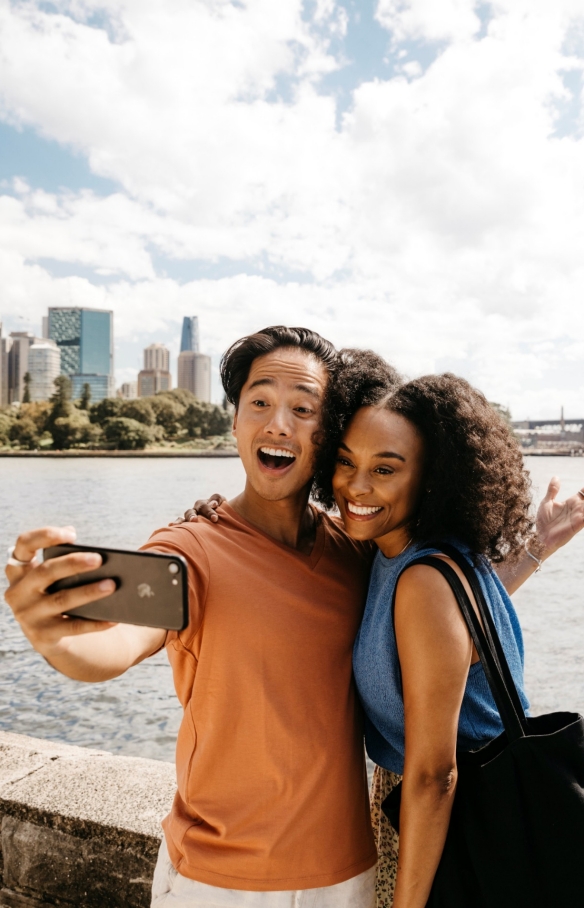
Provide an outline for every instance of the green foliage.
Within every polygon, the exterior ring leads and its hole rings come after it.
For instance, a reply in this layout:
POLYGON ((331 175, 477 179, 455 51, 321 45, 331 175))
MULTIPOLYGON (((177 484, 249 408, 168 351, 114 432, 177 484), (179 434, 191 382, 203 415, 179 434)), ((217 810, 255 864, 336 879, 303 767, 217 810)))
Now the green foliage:
POLYGON ((124 401, 118 398, 106 398, 91 406, 89 412, 89 417, 91 422, 99 425, 103 425, 107 419, 119 416, 121 408, 123 405, 124 401))
POLYGON ((82 394, 79 405, 79 408, 83 410, 88 410, 90 405, 91 397, 91 387, 89 383, 84 383, 82 390, 82 394))
POLYGON ((186 410, 186 406, 181 403, 179 399, 169 394, 164 396, 159 395, 149 398, 150 404, 155 414, 157 426, 162 427, 165 437, 175 437, 182 429, 181 420, 186 410))
POLYGON ((133 450, 145 448, 148 443, 152 441, 153 434, 150 428, 142 423, 134 419, 123 417, 113 417, 107 419, 103 427, 104 435, 108 444, 117 449, 124 450, 133 450))
POLYGON ((118 415, 122 417, 142 423, 147 426, 153 426, 156 422, 156 416, 153 408, 150 402, 150 398, 140 398, 131 400, 123 400, 118 415))
POLYGON ((172 390, 158 392, 152 400, 157 400, 163 398, 167 398, 176 401, 186 408, 191 402, 198 400, 190 390, 177 388, 172 390))
POLYGON ((9 431, 9 437, 12 442, 15 442, 22 448, 33 450, 37 449, 39 445, 39 435, 37 427, 33 421, 27 417, 23 417, 14 421, 9 431))
POLYGON ((61 375, 54 380, 55 390, 50 400, 53 405, 51 414, 52 420, 62 417, 68 416, 72 409, 71 398, 72 390, 71 381, 67 376, 61 375))
POLYGON ((226 434, 231 427, 232 421, 231 415, 218 406, 196 400, 187 407, 181 422, 190 437, 208 437, 226 434))
POLYGON ((4 446, 8 444, 10 440, 10 431, 14 421, 6 412, 0 412, 0 446, 4 446))
POLYGON ((30 392, 31 374, 27 371, 23 377, 24 389, 22 403, 30 403, 31 399, 30 392))
POLYGON ((95 439, 94 427, 90 423, 86 411, 84 411, 73 408, 69 415, 64 417, 60 417, 54 420, 51 431, 53 439, 53 447, 59 450, 64 450, 82 445, 86 445, 92 443, 95 439))

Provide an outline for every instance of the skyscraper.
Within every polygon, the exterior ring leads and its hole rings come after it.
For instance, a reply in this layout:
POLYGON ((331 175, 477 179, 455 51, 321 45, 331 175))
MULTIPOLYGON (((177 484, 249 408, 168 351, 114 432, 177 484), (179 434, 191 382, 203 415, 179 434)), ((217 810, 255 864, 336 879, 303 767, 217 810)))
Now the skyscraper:
POLYGON ((188 351, 199 353, 200 349, 199 328, 197 315, 190 317, 184 317, 181 338, 180 353, 188 351))
POLYGON ((178 361, 178 387, 190 390, 200 400, 204 402, 211 402, 211 357, 203 354, 191 351, 184 351, 179 354, 178 361))
POLYGON ((55 391, 54 381, 60 374, 60 367, 61 353, 55 342, 48 339, 37 339, 28 349, 28 371, 30 375, 30 383, 29 387, 31 401, 41 401, 48 400, 55 391))
POLYGON ((11 332, 7 349, 7 374, 6 378, 7 396, 6 403, 22 402, 24 394, 24 377, 29 370, 29 350, 35 342, 42 339, 37 338, 29 332, 24 331, 20 332, 11 332))
POLYGON ((170 356, 168 349, 162 344, 156 343, 144 348, 144 368, 138 373, 137 388, 138 397, 150 396, 162 391, 171 390, 171 375, 169 370, 170 356))
POLYGON ((165 372, 169 372, 170 354, 165 345, 158 343, 153 343, 144 349, 144 370, 160 370, 165 372))
POLYGON ((48 330, 49 338, 55 341, 61 352, 61 373, 69 376, 72 382, 72 393, 74 398, 81 397, 83 386, 86 382, 91 387, 91 399, 95 402, 114 395, 113 352, 113 311, 73 307, 49 307, 49 319, 48 330))
POLYGON ((9 403, 9 388, 8 375, 9 353, 11 345, 11 339, 3 336, 2 325, 0 321, 0 407, 6 407, 9 403))

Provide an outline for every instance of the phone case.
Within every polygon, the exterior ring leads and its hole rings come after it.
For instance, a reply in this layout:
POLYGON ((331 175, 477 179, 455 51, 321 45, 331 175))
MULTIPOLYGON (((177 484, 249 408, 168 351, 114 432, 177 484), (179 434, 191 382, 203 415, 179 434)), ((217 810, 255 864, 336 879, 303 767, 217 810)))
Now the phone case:
POLYGON ((47 548, 43 551, 44 560, 76 552, 96 552, 102 556, 103 564, 95 570, 71 576, 53 584, 47 589, 49 593, 81 586, 106 578, 115 579, 116 589, 110 596, 64 613, 76 617, 155 627, 171 630, 182 630, 188 625, 188 591, 187 562, 180 556, 79 545, 60 545, 47 548))

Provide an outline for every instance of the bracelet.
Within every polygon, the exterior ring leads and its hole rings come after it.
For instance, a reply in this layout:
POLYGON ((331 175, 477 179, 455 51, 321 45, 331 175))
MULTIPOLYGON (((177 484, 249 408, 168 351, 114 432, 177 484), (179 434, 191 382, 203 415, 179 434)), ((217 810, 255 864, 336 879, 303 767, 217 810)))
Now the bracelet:
POLYGON ((533 555, 526 546, 525 549, 526 553, 530 558, 536 562, 538 566, 537 567, 535 571, 535 573, 539 572, 541 569, 543 562, 544 561, 540 559, 533 555))

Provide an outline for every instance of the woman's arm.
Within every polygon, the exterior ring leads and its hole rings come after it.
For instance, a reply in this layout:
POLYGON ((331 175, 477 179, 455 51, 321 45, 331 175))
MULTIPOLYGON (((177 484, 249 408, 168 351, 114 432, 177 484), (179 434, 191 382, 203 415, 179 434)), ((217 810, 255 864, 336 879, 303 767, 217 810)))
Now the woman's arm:
MULTIPOLYGON (((546 494, 539 506, 536 518, 537 535, 541 546, 540 552, 535 553, 540 560, 544 561, 572 539, 584 526, 584 498, 578 493, 564 501, 556 500, 561 485, 558 477, 552 477, 546 494)), ((513 593, 539 568, 537 562, 526 553, 518 563, 512 565, 502 564, 494 567, 509 595, 513 593)))
MULTIPOLYGON (((448 583, 435 569, 419 565, 408 569, 399 581, 395 606, 395 626, 402 678, 405 716, 405 759, 400 818, 400 842, 394 908, 425 908, 446 838, 457 780, 456 747, 459 716, 470 664, 476 658, 470 636, 448 583)), ((461 578, 459 569, 449 561, 461 578)))

